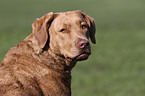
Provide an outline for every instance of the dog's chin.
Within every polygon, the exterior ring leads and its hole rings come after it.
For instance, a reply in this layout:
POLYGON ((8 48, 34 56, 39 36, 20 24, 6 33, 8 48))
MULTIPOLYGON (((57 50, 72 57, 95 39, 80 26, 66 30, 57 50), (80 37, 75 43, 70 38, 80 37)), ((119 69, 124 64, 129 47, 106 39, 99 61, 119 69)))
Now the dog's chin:
POLYGON ((80 61, 88 59, 89 55, 88 53, 85 53, 78 55, 76 58, 77 61, 80 61))
POLYGON ((67 57, 67 59, 66 57, 67 61, 71 62, 75 62, 84 60, 88 59, 88 58, 90 54, 91 53, 82 53, 78 55, 73 58, 67 57))

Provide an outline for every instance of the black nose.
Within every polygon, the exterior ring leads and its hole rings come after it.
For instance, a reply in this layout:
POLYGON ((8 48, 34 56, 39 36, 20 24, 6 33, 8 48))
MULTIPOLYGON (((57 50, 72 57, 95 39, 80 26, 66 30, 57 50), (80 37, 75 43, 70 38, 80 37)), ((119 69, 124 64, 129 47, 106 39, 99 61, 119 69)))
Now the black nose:
POLYGON ((89 42, 85 40, 82 40, 78 42, 78 47, 82 49, 83 49, 90 44, 89 43, 89 42))

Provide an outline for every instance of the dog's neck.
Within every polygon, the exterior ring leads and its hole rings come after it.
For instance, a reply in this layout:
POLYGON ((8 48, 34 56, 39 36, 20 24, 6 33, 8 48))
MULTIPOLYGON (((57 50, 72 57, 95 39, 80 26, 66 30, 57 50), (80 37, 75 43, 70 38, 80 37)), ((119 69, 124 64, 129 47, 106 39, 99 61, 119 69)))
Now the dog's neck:
POLYGON ((75 66, 76 62, 72 62, 66 61, 68 60, 64 58, 64 56, 57 55, 57 54, 53 52, 50 48, 48 48, 44 50, 45 49, 40 49, 40 46, 39 48, 37 42, 33 42, 36 41, 34 37, 32 36, 34 35, 30 35, 29 37, 25 39, 22 43, 26 44, 26 46, 30 46, 28 47, 32 48, 31 52, 28 52, 26 51, 28 54, 29 55, 36 59, 37 59, 37 61, 41 64, 42 64, 43 68, 45 65, 46 70, 50 69, 49 70, 49 71, 45 73, 42 74, 44 75, 40 78, 38 78, 38 81, 47 82, 47 84, 40 83, 42 84, 39 85, 43 88, 43 86, 44 88, 44 89, 41 90, 48 90, 48 92, 45 93, 49 93, 49 89, 50 90, 54 91, 52 92, 50 92, 50 96, 51 94, 52 93, 56 93, 51 95, 54 96, 58 94, 63 94, 63 96, 70 96, 71 92, 71 71, 74 66, 75 66), (55 82, 53 86, 55 87, 50 87, 50 83, 52 83, 50 79, 54 79, 53 82, 55 82), (57 90, 55 89, 58 88, 57 90), (30 53, 32 54, 29 54, 30 53), (44 86, 47 86, 45 87, 44 86))
MULTIPOLYGON (((47 75, 49 75, 51 79, 51 77, 56 79, 56 80, 55 84, 59 84, 61 87, 61 89, 58 89, 56 90, 54 89, 58 87, 55 87, 51 89, 56 91, 56 93, 61 94, 63 94, 63 96, 71 96, 71 71, 74 66, 76 63, 69 62, 62 56, 57 55, 54 53, 49 49, 50 50, 44 51, 43 52, 39 54, 39 56, 43 63, 44 64, 52 71, 47 75)), ((51 94, 54 95, 58 95, 56 94, 51 94)), ((56 86, 58 85, 53 85, 56 86)))
POLYGON ((75 66, 76 62, 70 62, 66 60, 63 56, 58 55, 55 53, 51 51, 51 49, 46 50, 48 51, 43 51, 43 52, 39 54, 41 55, 39 55, 42 61, 49 67, 53 70, 59 73, 66 74, 70 74, 73 67, 75 66))

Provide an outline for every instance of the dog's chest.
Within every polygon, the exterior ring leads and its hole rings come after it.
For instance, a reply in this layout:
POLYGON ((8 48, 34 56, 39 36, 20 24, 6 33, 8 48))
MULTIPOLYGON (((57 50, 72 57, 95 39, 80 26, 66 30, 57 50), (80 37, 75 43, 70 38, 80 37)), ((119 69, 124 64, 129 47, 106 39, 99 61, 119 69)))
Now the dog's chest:
POLYGON ((71 93, 70 86, 71 88, 70 79, 64 79, 60 78, 52 77, 50 73, 49 75, 47 75, 39 80, 40 84, 41 85, 39 85, 44 94, 44 96, 49 96, 47 95, 52 96, 71 96, 71 93))

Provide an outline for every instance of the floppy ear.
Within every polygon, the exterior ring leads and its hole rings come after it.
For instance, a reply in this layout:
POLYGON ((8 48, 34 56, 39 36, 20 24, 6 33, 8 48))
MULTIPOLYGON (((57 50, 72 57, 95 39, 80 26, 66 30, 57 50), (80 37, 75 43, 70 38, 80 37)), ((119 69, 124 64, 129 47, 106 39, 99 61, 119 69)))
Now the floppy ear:
POLYGON ((46 43, 48 39, 48 28, 49 28, 51 23, 54 18, 54 14, 55 13, 51 12, 45 15, 40 18, 39 18, 32 24, 32 28, 33 32, 32 32, 34 36, 35 36, 38 41, 38 43, 41 49, 42 48, 43 49, 44 48, 46 43))
POLYGON ((79 11, 82 15, 86 22, 88 23, 89 27, 89 36, 92 42, 92 43, 96 44, 95 33, 96 30, 95 23, 94 19, 85 14, 84 12, 80 11, 79 11))

